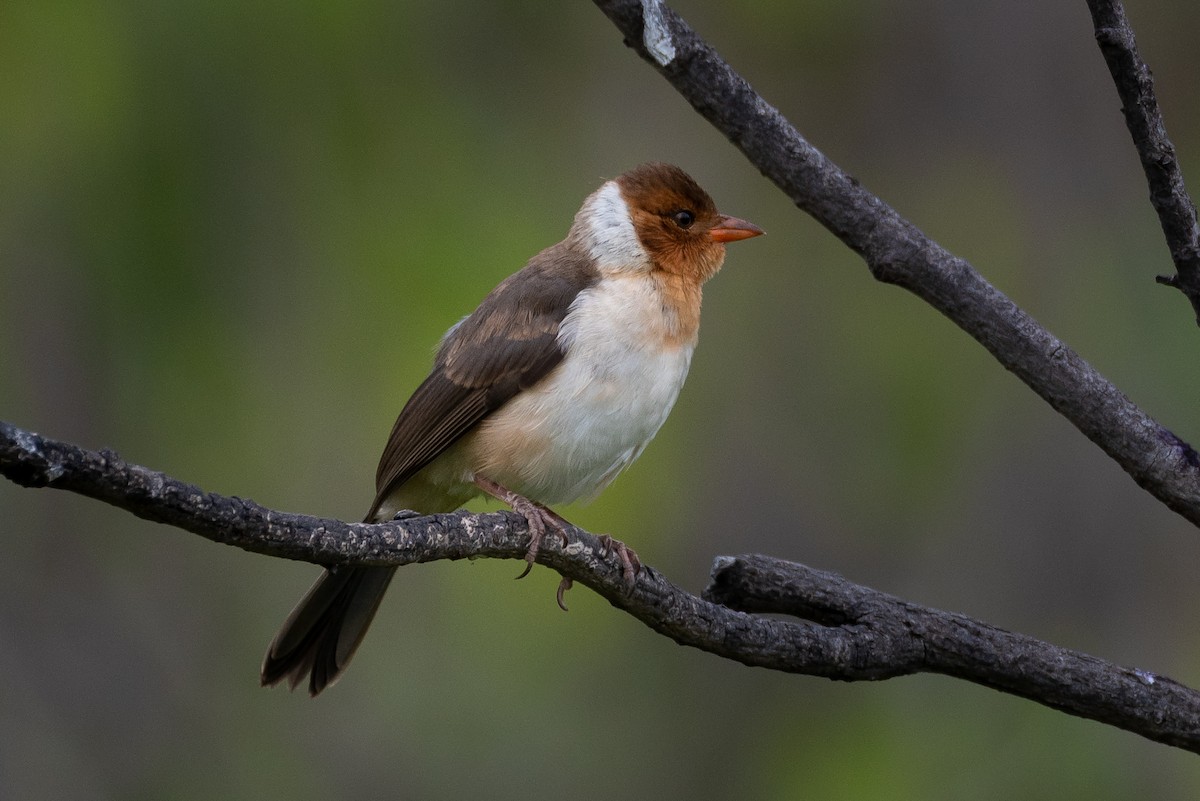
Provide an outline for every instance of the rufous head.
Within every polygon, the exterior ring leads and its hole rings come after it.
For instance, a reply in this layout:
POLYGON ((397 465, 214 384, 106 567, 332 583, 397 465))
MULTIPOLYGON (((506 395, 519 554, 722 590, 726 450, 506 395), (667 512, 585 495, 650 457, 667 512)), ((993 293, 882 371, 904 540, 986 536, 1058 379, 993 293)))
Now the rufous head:
POLYGON ((744 220, 719 213, 710 196, 682 169, 666 163, 647 163, 630 170, 605 184, 588 198, 576 219, 576 225, 588 250, 602 271, 661 270, 702 284, 718 271, 724 259, 726 243, 761 235, 762 229, 744 220))
POLYGON ((627 204, 635 233, 659 269, 691 278, 701 283, 717 272, 724 260, 726 243, 761 235, 762 229, 742 219, 720 214, 710 196, 682 169, 665 163, 647 163, 625 173, 615 180, 627 204))

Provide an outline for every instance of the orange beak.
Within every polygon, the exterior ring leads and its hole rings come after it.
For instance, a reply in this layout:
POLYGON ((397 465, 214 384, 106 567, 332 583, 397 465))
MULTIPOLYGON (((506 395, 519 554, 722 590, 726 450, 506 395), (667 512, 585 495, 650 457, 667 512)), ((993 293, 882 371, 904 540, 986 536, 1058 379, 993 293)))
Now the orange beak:
POLYGON ((737 218, 729 216, 721 216, 716 226, 710 229, 709 236, 716 242, 723 243, 736 241, 761 235, 765 232, 753 223, 737 218))

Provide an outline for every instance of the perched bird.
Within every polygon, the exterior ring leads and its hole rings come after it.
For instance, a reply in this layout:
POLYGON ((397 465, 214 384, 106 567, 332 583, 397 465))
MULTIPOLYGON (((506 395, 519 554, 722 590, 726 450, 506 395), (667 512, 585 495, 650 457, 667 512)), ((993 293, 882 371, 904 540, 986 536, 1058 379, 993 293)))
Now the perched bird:
MULTIPOLYGON (((526 559, 532 565, 547 526, 560 530, 565 522, 547 507, 595 495, 636 459, 663 424, 684 382, 697 339, 703 284, 719 270, 725 257, 725 243, 761 235, 762 230, 749 222, 720 214, 708 194, 678 166, 650 162, 604 183, 585 200, 564 240, 533 257, 525 267, 502 282, 442 339, 432 370, 401 411, 382 454, 376 477, 377 493, 364 521, 384 523, 405 509, 427 514, 453 511, 480 493, 500 499, 528 519, 531 539, 526 559)), ((293 689, 307 677, 314 697, 341 675, 362 639, 396 570, 388 567, 341 567, 324 573, 294 609, 268 649, 261 672, 262 683, 270 687, 286 679, 293 689)), ((628 574, 639 565, 631 550, 612 540, 628 574)))

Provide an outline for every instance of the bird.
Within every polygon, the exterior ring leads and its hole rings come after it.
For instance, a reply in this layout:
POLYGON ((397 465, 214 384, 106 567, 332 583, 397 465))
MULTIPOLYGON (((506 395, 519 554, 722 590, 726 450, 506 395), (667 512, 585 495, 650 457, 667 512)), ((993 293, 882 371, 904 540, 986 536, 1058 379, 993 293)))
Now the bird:
MULTIPOLYGON (((697 342, 703 285, 722 267, 727 243, 762 235, 761 227, 719 212, 710 196, 681 167, 652 161, 604 182, 585 199, 564 239, 534 256, 522 269, 505 279, 442 337, 430 375, 415 390, 396 419, 378 465, 375 497, 363 521, 374 524, 409 515, 451 512, 481 494, 498 499, 526 518, 530 534, 526 574, 549 527, 563 535, 565 522, 550 506, 594 497, 639 456, 667 418, 685 380, 697 342)), ((364 637, 397 568, 338 566, 327 568, 288 617, 266 652, 260 678, 265 687, 286 681, 293 690, 307 678, 309 694, 315 697, 341 676, 364 637)), ((610 538, 628 578, 641 568, 633 550, 610 538)))

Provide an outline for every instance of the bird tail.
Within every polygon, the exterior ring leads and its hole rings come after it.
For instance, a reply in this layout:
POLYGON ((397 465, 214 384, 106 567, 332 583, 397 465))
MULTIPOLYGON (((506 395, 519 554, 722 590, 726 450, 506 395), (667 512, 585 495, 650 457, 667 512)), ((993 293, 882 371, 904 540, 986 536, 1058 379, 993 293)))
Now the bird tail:
POLYGON ((396 567, 339 567, 325 571, 293 610, 268 648, 261 670, 261 681, 264 686, 273 686, 286 679, 292 690, 309 677, 309 692, 314 697, 340 677, 365 635, 395 572, 396 567))

